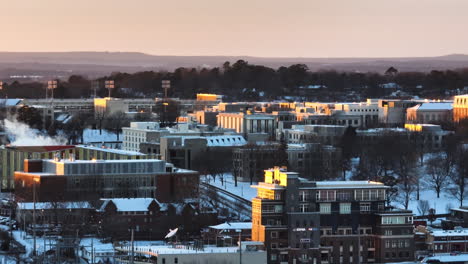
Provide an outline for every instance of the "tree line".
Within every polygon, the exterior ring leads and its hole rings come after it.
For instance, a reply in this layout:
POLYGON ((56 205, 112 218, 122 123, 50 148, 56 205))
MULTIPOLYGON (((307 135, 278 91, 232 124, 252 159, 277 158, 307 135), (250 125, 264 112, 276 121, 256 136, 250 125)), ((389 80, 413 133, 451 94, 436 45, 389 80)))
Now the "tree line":
MULTIPOLYGON (((239 60, 234 63, 226 62, 221 67, 207 68, 179 68, 173 71, 152 71, 138 72, 133 74, 117 72, 95 80, 90 80, 82 76, 74 75, 65 80, 61 80, 54 92, 54 98, 89 98, 95 96, 104 97, 108 94, 103 81, 110 79, 115 80, 115 88, 112 92, 112 96, 119 97, 148 97, 163 96, 164 92, 161 86, 161 80, 171 80, 171 87, 168 92, 169 97, 188 98, 194 98, 197 93, 212 93, 225 95, 227 100, 243 100, 248 101, 276 99, 280 96, 304 96, 304 90, 309 99, 338 100, 351 91, 356 91, 362 98, 386 96, 393 89, 388 89, 382 84, 392 83, 397 84, 398 89, 414 95, 421 95, 429 97, 443 97, 461 91, 468 86, 468 69, 422 72, 400 72, 391 66, 385 73, 369 72, 341 72, 332 70, 310 71, 305 64, 295 64, 287 67, 283 66, 275 69, 260 65, 251 64, 243 60, 239 60), (303 89, 311 85, 326 88, 322 89, 303 89)), ((37 82, 31 82, 23 83, 15 81, 10 83, 5 83, 2 91, 3 95, 12 98, 44 98, 46 94, 45 84, 37 82)))

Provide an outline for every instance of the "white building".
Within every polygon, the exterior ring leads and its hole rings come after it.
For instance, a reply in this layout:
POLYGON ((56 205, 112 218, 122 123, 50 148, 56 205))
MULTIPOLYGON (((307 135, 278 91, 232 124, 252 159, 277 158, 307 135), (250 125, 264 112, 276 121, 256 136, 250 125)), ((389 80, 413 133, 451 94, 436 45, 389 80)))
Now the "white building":
POLYGON ((250 134, 250 136, 254 136, 254 134, 264 134, 266 139, 270 137, 273 138, 275 134, 276 124, 276 117, 272 115, 266 114, 246 114, 241 112, 237 113, 225 113, 219 113, 217 117, 217 123, 218 127, 232 129, 248 138, 250 134))
POLYGON ((378 124, 379 110, 378 100, 369 99, 365 102, 353 103, 339 103, 335 104, 334 112, 341 112, 347 115, 359 116, 361 122, 361 126, 366 127, 378 124))
POLYGON ((452 122, 453 116, 453 106, 452 102, 428 102, 426 103, 419 104, 413 107, 408 108, 406 115, 407 123, 420 124, 434 123, 448 122, 452 122))
MULTIPOLYGON (((192 243, 185 245, 180 244, 170 245, 159 245, 152 243, 141 241, 143 242, 135 242, 134 251, 136 255, 140 256, 140 260, 143 256, 149 259, 153 259, 152 263, 161 264, 177 263, 178 264, 205 263, 220 263, 227 264, 250 263, 254 264, 259 263, 267 263, 267 255, 262 242, 250 241, 243 241, 241 244, 241 252, 238 246, 232 247, 198 246, 192 243)), ((129 243, 116 247, 116 250, 125 254, 117 259, 117 263, 129 263, 129 259, 131 250, 131 246, 129 243)))
POLYGON ((123 136, 123 149, 130 151, 140 151, 140 143, 145 142, 159 142, 159 138, 164 135, 168 135, 170 132, 165 129, 160 129, 158 122, 131 122, 130 127, 126 127, 122 128, 123 136))

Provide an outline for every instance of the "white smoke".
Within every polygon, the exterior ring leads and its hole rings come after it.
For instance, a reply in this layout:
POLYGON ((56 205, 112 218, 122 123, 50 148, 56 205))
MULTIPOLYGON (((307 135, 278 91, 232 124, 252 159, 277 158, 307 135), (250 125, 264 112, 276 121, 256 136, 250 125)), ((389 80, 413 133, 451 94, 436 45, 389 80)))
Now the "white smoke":
POLYGON ((4 128, 12 145, 19 146, 43 146, 58 145, 62 145, 66 144, 66 139, 60 136, 52 137, 45 135, 39 131, 30 127, 26 124, 13 120, 6 119, 2 122, 4 128))

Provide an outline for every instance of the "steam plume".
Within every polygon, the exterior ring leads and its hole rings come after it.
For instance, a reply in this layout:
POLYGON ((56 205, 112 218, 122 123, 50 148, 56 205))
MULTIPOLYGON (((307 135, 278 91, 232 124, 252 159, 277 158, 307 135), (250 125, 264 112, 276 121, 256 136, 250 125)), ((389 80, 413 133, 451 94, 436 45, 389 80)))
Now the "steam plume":
POLYGON ((4 119, 3 124, 4 128, 8 135, 11 145, 20 146, 35 146, 58 145, 62 145, 66 144, 66 139, 59 136, 55 137, 51 137, 43 134, 39 131, 31 128, 26 124, 14 120, 4 119))

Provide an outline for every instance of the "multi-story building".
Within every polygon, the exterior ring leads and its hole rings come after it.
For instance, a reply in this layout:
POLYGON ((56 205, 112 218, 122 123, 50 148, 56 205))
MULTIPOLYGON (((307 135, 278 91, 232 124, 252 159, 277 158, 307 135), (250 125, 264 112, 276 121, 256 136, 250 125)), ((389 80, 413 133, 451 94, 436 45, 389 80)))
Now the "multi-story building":
POLYGON ((453 118, 453 112, 452 114, 453 106, 452 102, 430 102, 426 103, 423 103, 407 109, 406 118, 407 123, 417 124, 440 123, 445 123, 452 122, 453 118))
MULTIPOLYGON (((359 124, 360 123, 362 127, 368 127, 377 125, 378 123, 379 112, 378 101, 373 99, 369 99, 365 102, 353 103, 343 103, 335 104, 334 112, 342 112, 347 115, 358 116, 360 120, 359 124)), ((347 124, 350 125, 355 126, 355 124, 347 124)), ((351 123, 355 123, 354 121, 351 123)))
POLYGON ((250 112, 245 113, 241 112, 233 113, 226 112, 222 112, 217 115, 217 125, 222 128, 232 129, 236 132, 241 134, 248 139, 255 136, 255 134, 260 134, 264 135, 263 140, 274 138, 275 134, 276 124, 276 117, 272 115, 266 114, 250 114, 250 112))
POLYGON ((164 135, 168 135, 170 132, 166 129, 160 129, 159 122, 131 122, 129 127, 122 127, 123 137, 123 149, 130 151, 140 151, 140 143, 147 142, 159 142, 159 138, 164 135))
POLYGON ((12 146, 0 147, 0 160, 1 186, 2 190, 12 190, 14 187, 14 172, 23 170, 24 160, 27 159, 52 159, 55 157, 59 157, 67 159, 71 156, 77 160, 85 160, 100 159, 104 160, 143 159, 154 159, 157 155, 148 155, 137 152, 106 148, 101 148, 82 145, 64 145, 62 146, 12 146))
POLYGON ((203 124, 213 126, 213 127, 217 125, 217 115, 220 113, 216 111, 212 111, 200 110, 202 111, 198 111, 195 113, 196 119, 199 124, 203 124))
POLYGON ((179 170, 161 160, 76 160, 72 158, 68 160, 57 158, 53 160, 25 160, 24 171, 15 171, 15 196, 23 201, 32 201, 36 193, 36 201, 46 202, 79 201, 95 201, 101 198, 126 198, 130 197, 155 198, 162 202, 198 198, 198 190, 199 176, 198 172, 187 170, 179 170))
POLYGON ((427 233, 426 242, 428 252, 435 253, 468 252, 468 229, 460 227, 455 227, 455 230, 432 230, 427 233))
POLYGON ((379 118, 379 123, 391 126, 402 125, 406 122, 406 110, 409 108, 421 103, 421 102, 410 100, 379 100, 379 112, 378 110, 379 118))
POLYGON ((468 118, 468 94, 464 94, 466 95, 459 95, 454 97, 453 108, 453 118, 454 122, 459 122, 464 119, 468 118))
POLYGON ((102 119, 106 116, 108 116, 118 112, 122 112, 124 113, 129 112, 128 104, 127 104, 122 100, 118 98, 115 98, 107 97, 105 98, 95 98, 94 101, 94 114, 96 119, 102 119))
POLYGON ((405 124, 404 128, 377 128, 365 130, 357 130, 356 135, 361 145, 366 146, 375 144, 381 137, 390 136, 400 139, 399 140, 408 142, 408 144, 412 144, 420 150, 436 150, 442 148, 445 144, 447 137, 454 132, 443 130, 440 125, 424 124, 405 124))
POLYGON ((341 149, 339 148, 328 145, 323 145, 319 143, 305 143, 303 144, 288 144, 287 152, 288 156, 288 169, 297 172, 301 175, 303 175, 312 180, 320 180, 335 179, 340 177, 342 172, 341 169, 341 149))
POLYGON ((173 164, 177 167, 187 169, 194 169, 197 162, 199 162, 201 157, 199 156, 209 149, 216 149, 217 153, 221 155, 221 158, 231 158, 232 154, 233 148, 248 144, 241 135, 233 135, 205 136, 165 136, 160 139, 160 153, 162 159, 173 164))
POLYGON ((294 172, 288 172, 279 168, 265 170, 265 181, 254 186, 258 191, 257 197, 252 200, 252 240, 264 242, 268 253, 268 263, 379 263, 405 261, 412 261, 414 252, 412 212, 405 210, 390 210, 385 207, 386 191, 388 187, 379 182, 363 181, 327 181, 317 182, 304 179, 294 172))
POLYGON ((174 229, 178 227, 184 230, 184 235, 189 234, 199 234, 201 228, 207 225, 216 223, 216 212, 212 209, 208 212, 197 209, 197 204, 190 201, 183 201, 166 203, 160 202, 153 198, 115 198, 113 199, 101 199, 100 204, 96 211, 99 225, 104 234, 117 239, 127 239, 131 234, 131 229, 134 229, 134 234, 136 239, 155 240, 162 240, 170 229, 174 229))
POLYGON ((233 149, 233 176, 237 178, 238 181, 247 182, 257 182, 262 180, 261 176, 264 170, 272 167, 278 164, 278 158, 279 144, 274 144, 258 145, 250 144, 245 146, 233 149))
POLYGON ((345 132, 348 126, 338 125, 292 125, 292 129, 283 129, 284 139, 287 143, 297 144, 306 143, 320 143, 329 145, 333 145, 339 142, 339 141, 345 132))

